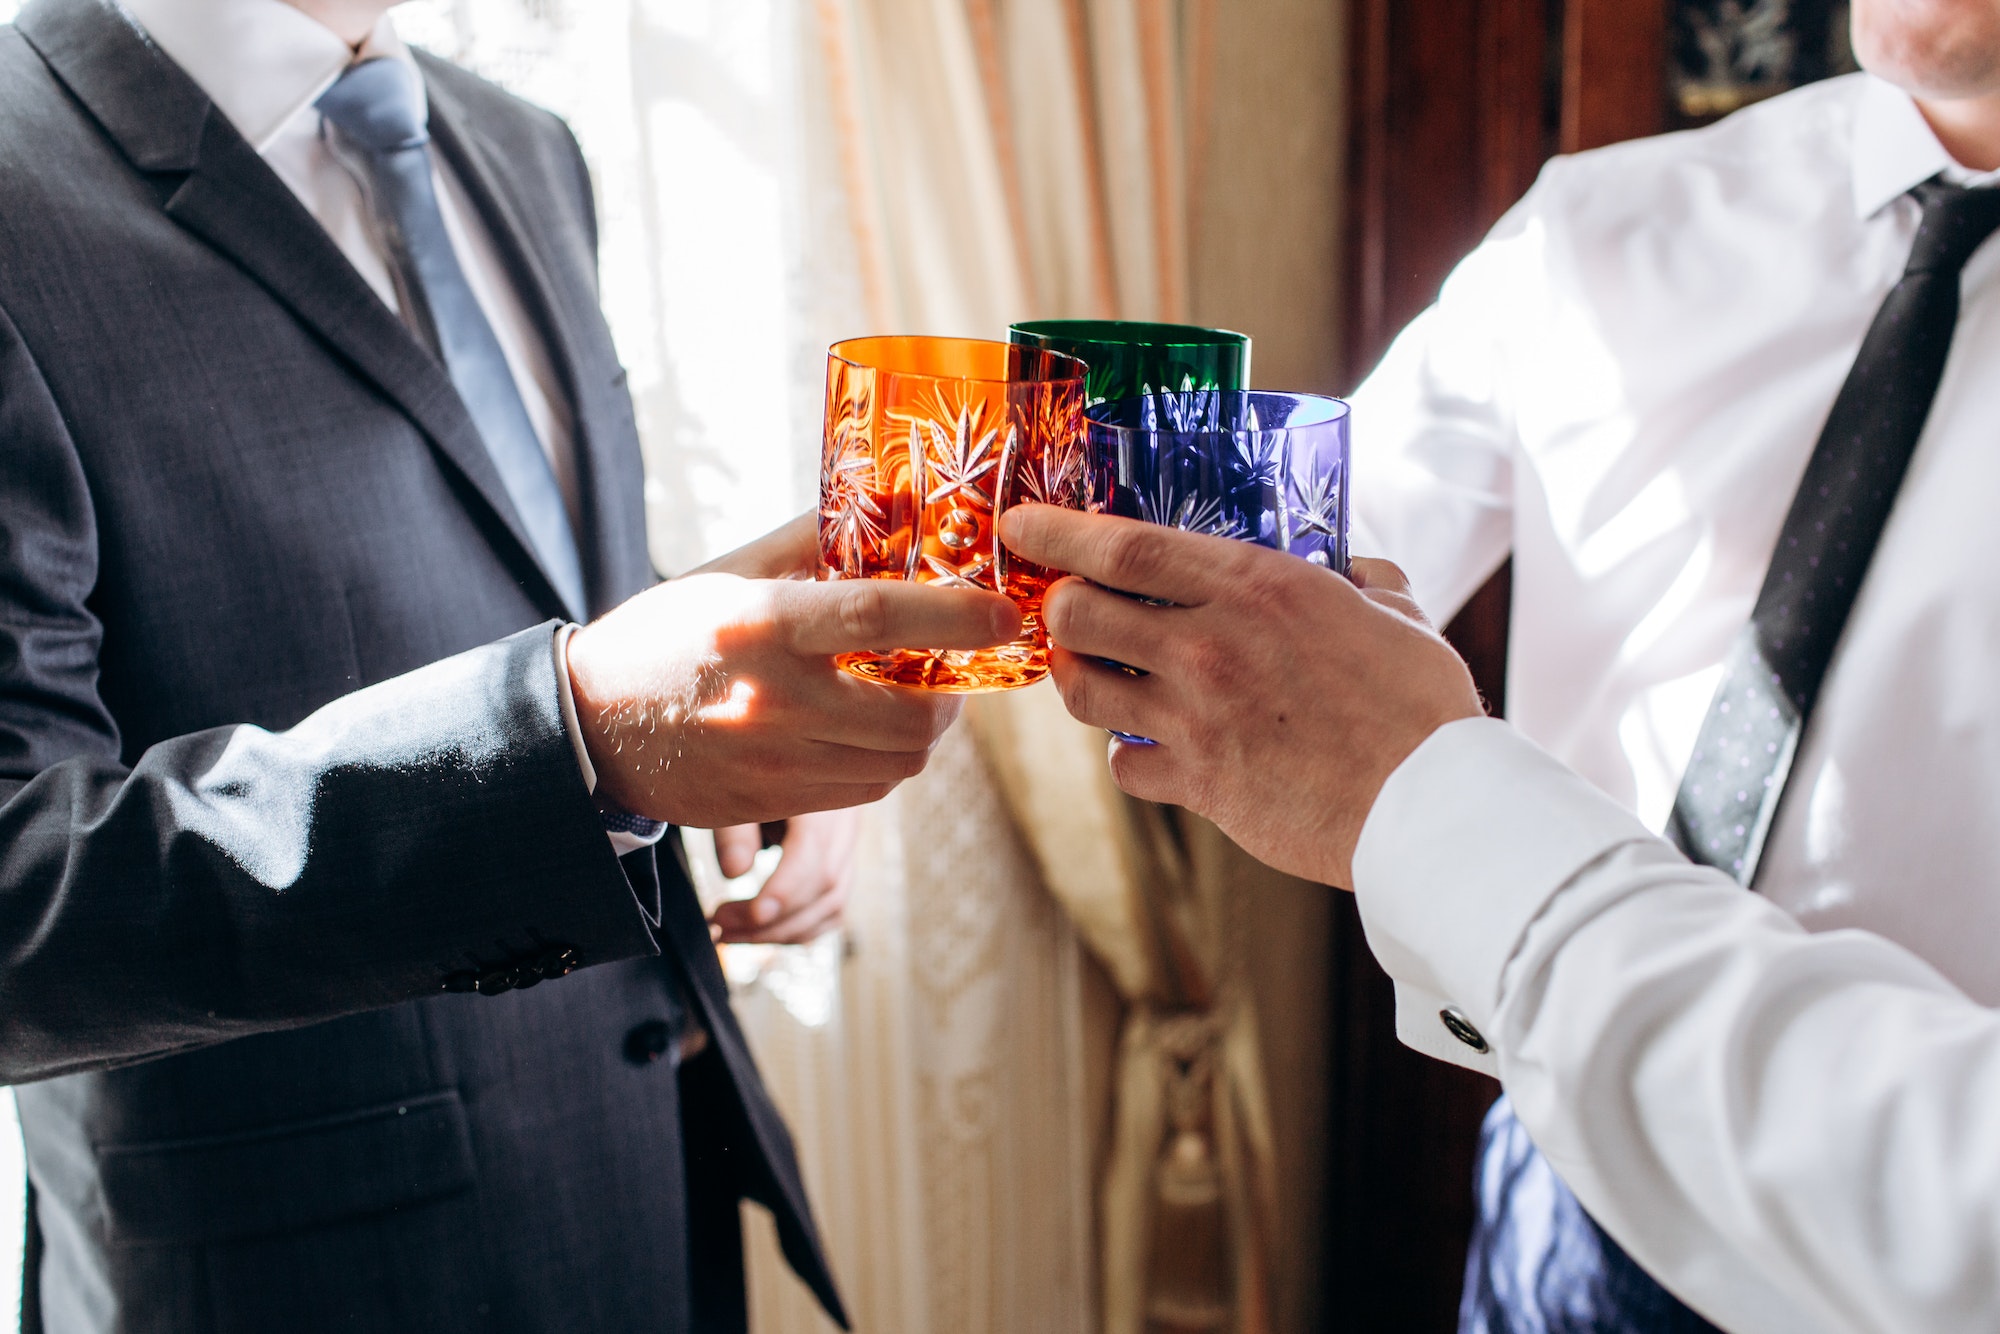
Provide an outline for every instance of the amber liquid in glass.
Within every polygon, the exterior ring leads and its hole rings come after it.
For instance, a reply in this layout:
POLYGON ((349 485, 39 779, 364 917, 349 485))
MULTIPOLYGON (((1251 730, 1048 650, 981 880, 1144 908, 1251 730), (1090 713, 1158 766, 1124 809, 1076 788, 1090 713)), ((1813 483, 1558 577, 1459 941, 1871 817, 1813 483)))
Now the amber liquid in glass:
POLYGON ((1012 643, 981 650, 910 649, 846 654, 835 659, 841 668, 865 679, 938 691, 973 693, 1029 685, 1048 673, 1047 638, 1041 622, 1042 599, 1054 576, 1049 570, 1020 560, 998 542, 995 521, 1011 505, 1035 500, 1080 507, 1083 483, 1080 381, 1008 386, 931 381, 876 417, 874 379, 836 373, 829 383, 827 463, 821 477, 821 553, 828 577, 898 579, 1003 592, 1023 611, 1023 632, 1012 643))

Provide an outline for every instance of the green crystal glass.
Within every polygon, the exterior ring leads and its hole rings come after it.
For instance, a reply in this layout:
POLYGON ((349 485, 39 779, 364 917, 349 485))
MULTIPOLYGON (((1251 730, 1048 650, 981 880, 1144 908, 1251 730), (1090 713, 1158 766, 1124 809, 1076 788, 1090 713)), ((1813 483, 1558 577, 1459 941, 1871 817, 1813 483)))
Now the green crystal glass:
POLYGON ((1010 328, 1010 342, 1078 358, 1086 364, 1085 396, 1087 405, 1163 392, 1214 390, 1237 393, 1250 387, 1251 339, 1245 334, 1190 325, 1114 320, 1044 320, 1015 323, 1010 328))

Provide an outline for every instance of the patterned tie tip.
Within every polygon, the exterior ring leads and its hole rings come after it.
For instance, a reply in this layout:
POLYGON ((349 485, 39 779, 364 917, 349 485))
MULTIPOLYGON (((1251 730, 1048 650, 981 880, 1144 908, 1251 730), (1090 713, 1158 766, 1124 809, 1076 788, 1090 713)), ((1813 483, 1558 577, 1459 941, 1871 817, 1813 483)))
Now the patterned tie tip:
POLYGON ((1912 191, 1924 211, 1905 271, 1881 305, 1831 411, 1793 499, 1749 623, 1734 642, 1677 796, 1667 832, 1689 856, 1752 884, 1808 719, 1924 428, 1945 368, 1958 317, 1961 269, 2000 225, 2000 189, 1968 190, 1932 180, 1912 191))

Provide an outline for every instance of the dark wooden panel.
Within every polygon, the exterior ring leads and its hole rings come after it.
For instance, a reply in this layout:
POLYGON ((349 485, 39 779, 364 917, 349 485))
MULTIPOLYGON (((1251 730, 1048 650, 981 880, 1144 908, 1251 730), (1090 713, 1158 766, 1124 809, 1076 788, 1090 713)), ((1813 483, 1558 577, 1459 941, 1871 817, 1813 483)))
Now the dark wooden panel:
MULTIPOLYGON (((1667 0, 1352 0, 1347 310, 1348 381, 1357 383, 1403 325, 1432 301, 1447 271, 1526 188, 1553 147, 1576 151, 1659 131, 1667 126, 1667 0)), ((1328 1257, 1324 1275, 1327 1328, 1357 1334, 1445 1334, 1454 1329, 1471 1208, 1471 1180, 1478 1122, 1497 1090, 1492 1082, 1416 1056, 1396 1042, 1391 984, 1369 954, 1351 900, 1342 899, 1335 915, 1333 995, 1337 1041, 1330 1121, 1328 1257)), ((1447 628, 1495 712, 1503 711, 1511 577, 1504 567, 1447 628)))
MULTIPOLYGON (((1528 186, 1554 143, 1549 9, 1545 0, 1356 0, 1353 8, 1347 335, 1350 383, 1359 381, 1401 327, 1430 303, 1449 270, 1528 186)), ((1323 1302, 1327 1329, 1358 1334, 1444 1334, 1454 1328, 1470 1213, 1477 1125, 1498 1089, 1491 1081, 1412 1054, 1395 1039, 1393 989, 1366 947, 1350 898, 1336 908, 1332 993, 1337 1041, 1330 1121, 1328 1254, 1323 1302)), ((1504 568, 1447 629, 1495 709, 1503 706, 1509 580, 1504 568)))
MULTIPOLYGON (((1352 896, 1341 895, 1335 911, 1331 997, 1337 1038, 1330 1115, 1328 1262, 1322 1299, 1327 1328, 1340 1334, 1375 1334, 1379 1331, 1443 1334, 1455 1330, 1466 1244, 1473 1218, 1472 1189, 1479 1123, 1499 1090, 1496 1082, 1415 1054, 1396 1039, 1393 986, 1368 950, 1352 896)), ((1496 713, 1503 710, 1510 573, 1505 566, 1471 601, 1445 632, 1471 665, 1480 690, 1496 713)))
POLYGON ((1551 147, 1547 85, 1549 7, 1546 0, 1354 0, 1350 33, 1351 89, 1345 331, 1349 383, 1359 382, 1399 329, 1433 301, 1443 277, 1533 180, 1551 147))
POLYGON ((1660 132, 1667 126, 1667 0, 1567 0, 1561 144, 1564 152, 1574 152, 1660 132))
POLYGON ((1479 219, 1488 226, 1528 190, 1553 145, 1552 124, 1557 109, 1550 99, 1553 65, 1559 65, 1560 49, 1552 47, 1551 38, 1559 29, 1548 20, 1561 18, 1540 0, 1488 0, 1479 29, 1479 121, 1481 156, 1479 219))
POLYGON ((1476 684, 1494 716, 1505 716, 1505 681, 1511 594, 1511 566, 1505 565, 1476 593, 1443 632, 1469 664, 1476 684))

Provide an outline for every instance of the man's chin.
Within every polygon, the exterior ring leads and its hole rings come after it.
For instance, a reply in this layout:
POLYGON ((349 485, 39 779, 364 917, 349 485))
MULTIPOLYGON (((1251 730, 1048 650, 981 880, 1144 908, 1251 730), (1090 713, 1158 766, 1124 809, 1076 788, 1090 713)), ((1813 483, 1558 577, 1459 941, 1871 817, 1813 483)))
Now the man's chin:
POLYGON ((1985 0, 1880 0, 1857 8, 1852 39, 1857 60, 1865 70, 1925 101, 2000 100, 2000 6, 1985 0))

